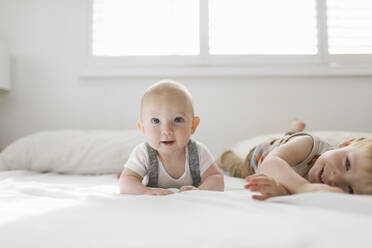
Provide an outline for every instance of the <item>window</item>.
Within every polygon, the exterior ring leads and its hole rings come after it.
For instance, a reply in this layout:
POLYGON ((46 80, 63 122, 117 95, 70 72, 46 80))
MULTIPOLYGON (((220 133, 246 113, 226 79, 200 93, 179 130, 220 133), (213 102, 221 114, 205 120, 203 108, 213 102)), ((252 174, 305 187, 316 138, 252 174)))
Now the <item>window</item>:
POLYGON ((209 52, 212 54, 238 55, 259 54, 267 55, 280 54, 284 55, 299 54, 317 54, 316 7, 315 0, 259 0, 255 1, 239 0, 209 0, 209 27, 210 45, 209 52))
POLYGON ((328 0, 327 3, 328 29, 328 34, 329 54, 372 54, 372 1, 368 0, 328 0))
POLYGON ((99 0, 95 2, 93 12, 93 55, 100 56, 148 56, 171 55, 199 55, 199 0, 99 0))
POLYGON ((372 65, 372 1, 368 0, 227 0, 92 0, 92 26, 90 54, 95 62, 108 65, 141 66, 161 65, 174 66, 228 66, 232 67, 262 65, 280 66, 287 65, 312 65, 319 66, 361 64, 372 65))

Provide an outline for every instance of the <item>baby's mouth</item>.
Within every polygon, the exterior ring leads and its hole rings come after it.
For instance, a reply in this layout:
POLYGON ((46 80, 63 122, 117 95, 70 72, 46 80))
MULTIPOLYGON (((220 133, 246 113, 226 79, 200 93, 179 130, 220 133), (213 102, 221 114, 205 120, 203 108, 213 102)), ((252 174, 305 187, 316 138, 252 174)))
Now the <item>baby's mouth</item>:
POLYGON ((169 146, 173 144, 174 143, 176 142, 173 140, 170 141, 161 141, 162 144, 169 146))
POLYGON ((324 167, 323 167, 318 174, 318 181, 324 184, 323 171, 324 173, 324 167))

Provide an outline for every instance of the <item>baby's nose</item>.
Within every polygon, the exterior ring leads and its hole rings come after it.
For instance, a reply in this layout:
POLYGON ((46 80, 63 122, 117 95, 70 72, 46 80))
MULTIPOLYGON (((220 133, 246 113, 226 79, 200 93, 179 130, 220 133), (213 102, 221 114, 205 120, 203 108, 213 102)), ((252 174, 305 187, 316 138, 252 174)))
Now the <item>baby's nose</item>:
POLYGON ((166 136, 167 137, 169 137, 173 135, 173 130, 171 126, 172 125, 167 125, 163 128, 162 133, 162 134, 166 136))
POLYGON ((169 130, 163 130, 162 134, 163 132, 163 136, 164 135, 167 137, 169 137, 173 135, 173 131, 169 130))

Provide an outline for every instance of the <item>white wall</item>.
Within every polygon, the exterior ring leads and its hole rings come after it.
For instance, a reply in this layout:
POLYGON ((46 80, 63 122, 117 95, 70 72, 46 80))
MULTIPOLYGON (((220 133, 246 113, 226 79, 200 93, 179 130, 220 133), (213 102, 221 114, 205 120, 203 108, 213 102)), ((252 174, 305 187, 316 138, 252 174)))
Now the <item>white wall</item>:
MULTIPOLYGON (((10 45, 12 74, 12 89, 10 93, 0 92, 0 149, 21 136, 42 130, 59 129, 117 129, 136 128, 140 97, 145 87, 161 78, 146 78, 82 80, 77 77, 84 66, 86 21, 86 0, 0 0, 0 38, 10 45)), ((254 135, 285 131, 292 116, 296 116, 306 121, 310 130, 348 130, 372 132, 372 77, 238 77, 200 78, 173 78, 185 84, 194 95, 196 112, 201 118, 201 124, 195 136, 207 145, 216 156, 237 141, 254 135)))

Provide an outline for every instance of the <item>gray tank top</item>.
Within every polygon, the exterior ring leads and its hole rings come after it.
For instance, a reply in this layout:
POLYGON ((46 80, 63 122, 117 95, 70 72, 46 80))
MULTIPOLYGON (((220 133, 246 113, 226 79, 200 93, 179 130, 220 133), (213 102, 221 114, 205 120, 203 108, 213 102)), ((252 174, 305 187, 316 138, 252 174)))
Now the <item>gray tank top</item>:
MULTIPOLYGON (((187 145, 188 153, 188 158, 189 166, 193 182, 192 186, 196 187, 200 186, 201 182, 199 162, 199 156, 196 143, 194 141, 190 140, 187 145)), ((157 155, 157 151, 151 147, 147 142, 146 145, 149 161, 149 167, 148 178, 149 178, 147 186, 150 187, 157 188, 158 186, 158 167, 159 167, 157 155)))

